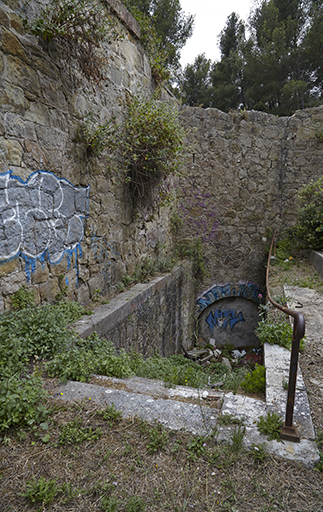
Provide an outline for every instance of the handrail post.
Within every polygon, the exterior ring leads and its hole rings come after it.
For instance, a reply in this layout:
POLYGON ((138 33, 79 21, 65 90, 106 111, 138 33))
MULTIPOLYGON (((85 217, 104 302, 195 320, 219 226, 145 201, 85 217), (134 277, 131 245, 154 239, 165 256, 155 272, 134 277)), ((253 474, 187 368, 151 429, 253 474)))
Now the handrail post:
POLYGON ((293 317, 294 321, 291 353, 289 377, 288 391, 287 400, 285 421, 281 429, 281 433, 280 435, 282 439, 297 442, 301 441, 296 428, 293 424, 293 418, 296 386, 299 350, 300 340, 305 336, 305 321, 304 317, 301 313, 293 311, 277 303, 271 298, 269 288, 269 269, 272 249, 276 233, 276 229, 275 229, 269 253, 267 265, 266 280, 267 292, 269 301, 278 309, 282 310, 286 314, 293 317))

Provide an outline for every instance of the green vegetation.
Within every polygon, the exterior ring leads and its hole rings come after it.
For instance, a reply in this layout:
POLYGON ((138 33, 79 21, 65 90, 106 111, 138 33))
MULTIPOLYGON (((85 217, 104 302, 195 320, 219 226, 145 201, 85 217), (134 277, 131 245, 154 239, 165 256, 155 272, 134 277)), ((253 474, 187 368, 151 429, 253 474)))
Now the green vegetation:
POLYGON ((129 102, 127 115, 123 123, 116 125, 109 121, 102 124, 96 124, 92 116, 88 117, 84 124, 79 131, 79 139, 85 142, 89 151, 96 155, 107 149, 119 163, 119 173, 129 190, 134 206, 153 206, 165 200, 172 192, 169 188, 167 177, 177 172, 180 164, 185 133, 178 119, 178 112, 169 104, 162 103, 154 98, 133 97, 129 102))
POLYGON ((293 330, 289 322, 285 320, 276 321, 276 322, 269 318, 260 320, 257 328, 256 333, 262 345, 266 342, 272 345, 276 344, 283 347, 290 349, 291 347, 291 343, 293 330))
POLYGON ((77 64, 80 70, 86 78, 99 82, 104 78, 102 68, 107 60, 100 56, 97 50, 100 49, 103 41, 108 42, 117 38, 117 34, 115 30, 115 23, 113 19, 110 15, 106 5, 99 1, 93 3, 88 0, 52 0, 50 4, 43 8, 39 16, 31 21, 26 18, 22 18, 24 28, 32 34, 39 37, 50 43, 53 39, 57 42, 63 54, 65 60, 68 64, 72 58, 77 64))
POLYGON ((79 444, 85 441, 90 442, 94 441, 100 438, 102 434, 101 427, 93 430, 91 426, 87 428, 85 427, 81 427, 81 418, 75 418, 75 419, 66 424, 65 424, 60 427, 60 431, 59 444, 64 445, 75 444, 79 444))
POLYGON ((15 425, 28 425, 39 424, 47 418, 48 412, 46 406, 47 393, 42 386, 42 381, 37 369, 33 375, 28 374, 26 365, 32 360, 36 361, 51 357, 58 352, 66 350, 76 337, 75 333, 67 328, 68 324, 84 314, 84 310, 78 303, 61 303, 56 305, 37 307, 32 307, 30 290, 23 288, 12 297, 16 308, 29 304, 29 307, 17 311, 5 312, 0 317, 0 431, 15 425))
POLYGON ((322 249, 323 245, 323 177, 315 182, 313 181, 303 187, 299 194, 298 222, 295 227, 291 228, 289 231, 290 238, 297 241, 299 247, 309 249, 322 249))
POLYGON ((146 447, 149 453, 155 453, 160 451, 164 449, 167 444, 169 440, 168 436, 166 432, 163 428, 161 424, 157 422, 154 426, 147 430, 147 433, 149 438, 149 442, 146 447))
POLYGON ((188 451, 188 459, 193 461, 205 454, 207 444, 206 443, 206 438, 203 436, 195 436, 190 438, 189 442, 186 447, 188 451))
POLYGON ((266 385, 266 370, 263 366, 256 364, 254 370, 246 375, 241 383, 241 388, 245 391, 249 393, 265 393, 266 385))
POLYGON ((267 446, 266 443, 258 444, 253 443, 252 446, 252 452, 254 459, 255 462, 259 463, 264 461, 268 456, 267 449, 266 451, 267 446))
POLYGON ((323 431, 318 431, 316 437, 316 442, 319 450, 320 460, 317 466, 316 465, 316 469, 322 473, 323 473, 323 431))
POLYGON ((238 454, 242 451, 243 445, 243 441, 245 433, 245 426, 239 425, 234 428, 230 434, 230 439, 231 443, 230 445, 233 454, 238 454))
MULTIPOLYGON (((298 0, 261 0, 252 8, 248 21, 248 30, 246 34, 246 24, 233 11, 228 17, 219 39, 221 58, 219 62, 212 62, 203 54, 197 56, 193 64, 186 66, 179 81, 178 93, 184 102, 193 106, 214 107, 227 112, 232 112, 237 123, 246 117, 240 115, 241 109, 266 111, 276 115, 290 115, 296 110, 318 105, 322 103, 322 92, 323 76, 320 56, 323 38, 323 8, 320 2, 313 0, 306 1, 298 0)), ((320 141, 320 129, 315 140, 320 141)))
POLYGON ((268 412, 266 416, 260 416, 259 420, 257 423, 257 427, 260 433, 268 436, 268 440, 272 440, 281 441, 280 436, 280 430, 283 424, 280 416, 276 413, 272 412, 268 412))
POLYGON ((179 67, 180 51, 188 39, 192 34, 194 17, 191 15, 186 15, 181 8, 180 0, 125 0, 125 4, 140 24, 142 33, 143 43, 148 50, 150 55, 150 60, 154 65, 154 61, 158 63, 159 54, 162 54, 162 66, 171 71, 175 70, 179 67))
POLYGON ((35 306, 35 290, 31 288, 27 288, 27 286, 26 285, 22 285, 22 287, 18 290, 11 296, 11 300, 12 308, 15 310, 19 310, 34 306, 35 306))

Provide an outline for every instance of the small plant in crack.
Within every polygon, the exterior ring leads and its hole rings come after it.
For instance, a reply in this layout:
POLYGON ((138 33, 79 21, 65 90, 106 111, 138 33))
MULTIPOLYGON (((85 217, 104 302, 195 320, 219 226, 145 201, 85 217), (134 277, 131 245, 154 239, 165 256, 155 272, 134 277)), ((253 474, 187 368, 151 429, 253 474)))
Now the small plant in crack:
POLYGON ((280 436, 280 430, 283 424, 281 418, 278 413, 272 412, 268 412, 266 416, 260 416, 259 420, 257 423, 257 427, 260 433, 268 436, 268 440, 272 440, 281 441, 280 436))

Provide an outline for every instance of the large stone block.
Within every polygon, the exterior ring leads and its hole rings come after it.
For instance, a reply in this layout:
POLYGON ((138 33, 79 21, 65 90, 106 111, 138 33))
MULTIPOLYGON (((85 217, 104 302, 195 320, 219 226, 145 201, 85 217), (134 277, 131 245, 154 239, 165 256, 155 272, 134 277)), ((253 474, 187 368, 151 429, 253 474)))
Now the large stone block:
POLYGON ((10 81, 14 84, 22 88, 27 90, 38 97, 39 97, 40 93, 40 87, 39 80, 37 74, 33 69, 20 59, 12 55, 8 55, 7 60, 7 76, 10 81))
MULTIPOLYGON (((3 90, 2 88, 2 93, 0 96, 0 106, 4 111, 16 113, 23 116, 25 112, 25 99, 24 94, 22 89, 11 84, 10 82, 3 80, 2 84, 3 90)), ((0 58, 0 68, 1 66, 1 56, 0 58)))
POLYGON ((10 31, 3 27, 2 32, 0 39, 2 47, 3 52, 17 57, 21 60, 28 64, 29 60, 28 56, 23 46, 17 36, 10 31))
POLYGON ((28 121, 45 126, 49 126, 50 122, 50 118, 49 111, 48 107, 38 102, 31 102, 26 110, 25 117, 28 121))

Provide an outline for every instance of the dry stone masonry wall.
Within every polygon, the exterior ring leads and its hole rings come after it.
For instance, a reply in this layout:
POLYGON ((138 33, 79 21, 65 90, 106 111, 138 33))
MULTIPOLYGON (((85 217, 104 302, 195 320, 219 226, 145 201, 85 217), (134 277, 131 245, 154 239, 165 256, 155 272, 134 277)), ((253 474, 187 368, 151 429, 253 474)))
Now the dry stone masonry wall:
MULTIPOLYGON (((103 70, 105 77, 100 87, 82 77, 72 62, 67 65, 54 42, 46 45, 25 32, 18 15, 22 6, 20 0, 7 0, 0 5, 0 234, 0 283, 1 309, 10 306, 9 296, 28 281, 36 288, 38 300, 53 300, 66 285, 68 298, 85 303, 99 291, 106 292, 113 291, 125 272, 133 271, 140 258, 153 253, 158 241, 164 244, 169 238, 169 224, 166 207, 153 215, 144 214, 136 217, 123 187, 113 174, 107 170, 108 163, 105 158, 88 158, 84 144, 78 141, 77 132, 91 111, 101 123, 115 116, 118 122, 124 118, 128 99, 133 93, 151 94, 154 90, 148 58, 139 41, 140 30, 138 24, 118 0, 110 0, 117 25, 118 40, 102 45, 107 62, 103 70)), ((48 1, 34 1, 28 3, 27 14, 32 19, 48 1)))
POLYGON ((224 113, 216 109, 182 107, 181 116, 184 124, 189 130, 188 142, 190 146, 184 170, 189 179, 190 187, 196 196, 187 194, 187 180, 183 179, 181 185, 183 221, 179 236, 184 239, 198 233, 203 239, 208 274, 200 288, 201 293, 206 287, 241 282, 254 282, 260 287, 264 286, 266 254, 265 249, 268 244, 268 230, 277 227, 279 234, 285 226, 290 226, 296 221, 297 213, 296 196, 301 187, 312 179, 316 180, 323 175, 323 144, 319 142, 315 134, 323 129, 323 107, 298 111, 291 117, 280 118, 260 112, 224 113))

